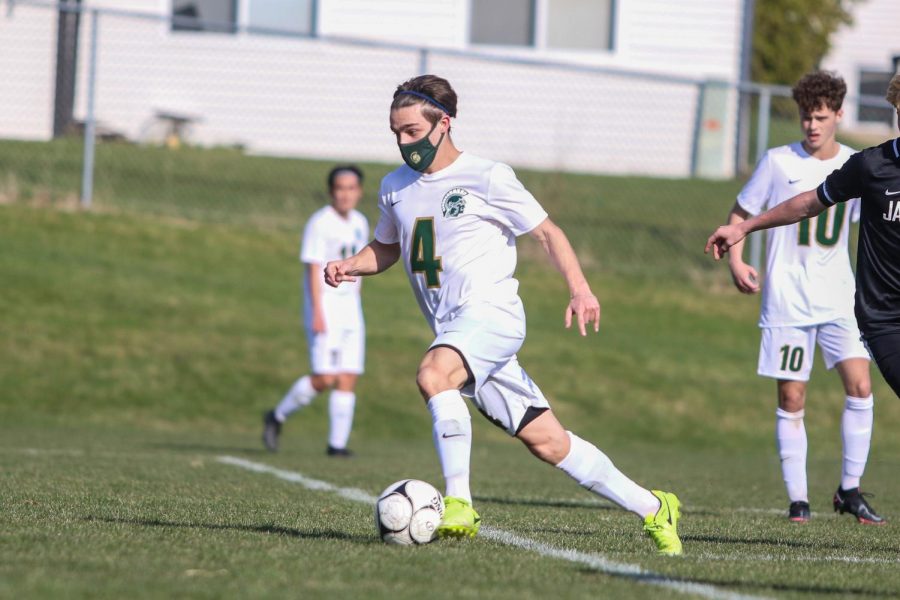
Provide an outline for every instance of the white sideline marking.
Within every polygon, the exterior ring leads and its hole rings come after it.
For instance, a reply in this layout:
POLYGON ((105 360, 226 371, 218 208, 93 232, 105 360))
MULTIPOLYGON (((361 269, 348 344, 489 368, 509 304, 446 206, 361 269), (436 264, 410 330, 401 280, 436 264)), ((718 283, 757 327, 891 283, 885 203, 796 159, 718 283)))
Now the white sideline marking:
MULTIPOLYGON (((759 600, 763 597, 740 594, 729 591, 707 584, 676 580, 644 569, 638 565, 612 561, 600 555, 560 548, 493 527, 482 527, 479 536, 507 545, 534 552, 545 557, 563 560, 583 565, 593 570, 606 574, 633 580, 638 583, 656 586, 686 594, 692 594, 714 600, 759 600)), ((296 483, 310 490, 330 492, 347 499, 371 505, 375 503, 376 497, 360 489, 340 487, 325 481, 308 477, 298 472, 290 471, 232 456, 218 456, 217 461, 254 472, 269 474, 285 481, 296 483)))
POLYGON ((835 562, 858 564, 895 564, 900 563, 900 559, 830 555, 821 556, 801 555, 782 556, 772 555, 754 555, 751 557, 745 557, 721 555, 710 553, 703 553, 699 554, 692 554, 687 558, 700 560, 725 562, 732 561, 742 561, 749 560, 763 562, 835 562))

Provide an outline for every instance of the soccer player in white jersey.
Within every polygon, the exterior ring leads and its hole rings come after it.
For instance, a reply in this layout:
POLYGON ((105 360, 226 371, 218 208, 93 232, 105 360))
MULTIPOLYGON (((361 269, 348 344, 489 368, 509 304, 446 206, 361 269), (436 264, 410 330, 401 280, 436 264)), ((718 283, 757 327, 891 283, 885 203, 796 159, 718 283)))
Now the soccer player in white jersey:
POLYGON ((304 324, 307 335, 311 372, 299 378, 277 406, 265 415, 263 441, 269 451, 276 451, 283 423, 290 414, 310 404, 317 394, 330 388, 329 407, 330 427, 327 452, 330 456, 345 457, 351 454, 347 446, 352 427, 356 399, 355 384, 364 367, 365 333, 359 282, 336 288, 324 284, 323 271, 326 263, 353 255, 367 244, 369 233, 368 221, 356 208, 362 196, 362 171, 353 165, 334 167, 327 178, 332 202, 311 215, 304 229, 300 258, 305 267, 303 277, 304 301, 304 324))
POLYGON ((565 314, 566 328, 575 320, 583 336, 591 322, 595 331, 599 328, 600 306, 583 275, 578 260, 564 233, 550 220, 541 206, 517 179, 510 167, 457 150, 450 136, 451 118, 456 116, 457 96, 446 79, 427 74, 402 83, 395 91, 390 113, 390 126, 406 164, 383 178, 379 200, 380 216, 373 241, 355 256, 327 263, 325 281, 335 286, 382 272, 401 259, 422 312, 436 337, 420 363, 416 381, 433 419, 433 436, 446 484, 446 512, 438 531, 441 537, 475 536, 481 520, 473 508, 469 482, 472 421, 463 396, 471 398, 475 406, 490 420, 521 440, 535 456, 561 469, 586 488, 637 514, 661 555, 677 555, 683 550, 676 531, 680 503, 673 493, 647 490, 623 475, 596 446, 561 427, 540 389, 517 361, 516 353, 525 339, 525 315, 513 275, 516 265, 515 237, 528 233, 538 240, 567 283, 571 294, 565 314))
MULTIPOLYGON (((859 222, 859 199, 836 205, 816 217, 768 232, 766 272, 759 325, 763 329, 757 373, 777 380, 776 439, 789 500, 789 520, 803 523, 810 519, 806 466, 807 440, 804 424, 806 389, 818 343, 827 369, 836 369, 841 378, 846 396, 842 419, 843 458, 841 480, 833 499, 834 509, 852 513, 860 523, 879 524, 884 522, 860 494, 859 488, 869 452, 873 422, 873 401, 869 371, 869 356, 861 340, 853 309, 855 285, 848 252, 850 221, 859 222)), ((733 225, 819 185, 831 173, 842 166, 855 151, 837 142, 835 135, 847 86, 839 76, 819 70, 803 77, 792 90, 798 107, 804 140, 768 150, 740 194, 728 218, 733 225)), ((753 294, 760 290, 758 273, 742 260, 743 241, 729 254, 729 263, 735 285, 742 293, 753 294)))

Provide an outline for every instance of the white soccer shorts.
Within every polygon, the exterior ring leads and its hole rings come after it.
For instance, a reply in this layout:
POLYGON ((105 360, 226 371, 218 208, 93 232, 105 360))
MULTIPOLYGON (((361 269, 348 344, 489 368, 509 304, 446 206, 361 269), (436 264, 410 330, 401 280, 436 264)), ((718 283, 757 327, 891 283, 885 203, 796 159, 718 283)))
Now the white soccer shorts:
POLYGON ((438 334, 431 347, 447 346, 457 350, 463 357, 475 380, 461 390, 462 394, 472 399, 473 403, 484 416, 511 435, 516 435, 521 427, 542 411, 550 408, 548 401, 538 387, 519 364, 516 355, 525 338, 525 315, 521 300, 505 305, 481 304, 464 308, 452 319, 438 325, 438 334))
POLYGON ((364 373, 364 349, 365 339, 364 327, 355 329, 345 329, 329 330, 325 333, 309 335, 309 350, 311 372, 316 375, 359 374, 364 373))
POLYGON ((365 349, 365 327, 358 304, 354 306, 325 306, 326 333, 316 334, 312 332, 311 324, 307 321, 306 326, 311 372, 316 375, 359 374, 364 373, 365 349), (358 311, 358 318, 354 311, 352 318, 347 318, 347 313, 341 314, 341 310, 351 310, 358 311))
POLYGON ((808 381, 814 360, 816 342, 821 348, 826 368, 830 370, 838 363, 853 358, 871 359, 860 337, 860 332, 854 319, 841 319, 817 325, 802 327, 779 327, 763 328, 758 365, 758 374, 782 380, 808 381))

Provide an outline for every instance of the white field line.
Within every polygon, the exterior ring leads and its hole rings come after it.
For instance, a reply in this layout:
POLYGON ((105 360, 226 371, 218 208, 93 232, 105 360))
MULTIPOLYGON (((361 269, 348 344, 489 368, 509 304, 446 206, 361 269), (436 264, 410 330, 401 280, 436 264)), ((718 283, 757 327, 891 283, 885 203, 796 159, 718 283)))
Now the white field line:
POLYGON ((721 555, 712 553, 702 553, 696 554, 692 553, 688 558, 709 561, 727 562, 734 561, 745 561, 749 560, 763 562, 834 562, 856 564, 900 564, 900 559, 869 557, 830 555, 817 556, 813 555, 799 555, 793 554, 789 556, 766 555, 738 556, 721 555))
MULTIPOLYGON (((558 559, 582 565, 598 572, 631 580, 641 584, 657 586, 668 590, 715 600, 760 600, 760 596, 750 596, 729 591, 707 584, 676 580, 644 569, 638 565, 612 561, 601 555, 560 548, 493 527, 481 527, 480 536, 503 544, 534 552, 544 557, 558 559)), ((376 497, 360 489, 340 487, 328 482, 308 477, 300 473, 276 468, 268 465, 230 456, 221 456, 217 458, 222 463, 245 469, 253 472, 269 474, 285 481, 298 484, 310 490, 334 493, 344 498, 371 505, 375 503, 376 497)))

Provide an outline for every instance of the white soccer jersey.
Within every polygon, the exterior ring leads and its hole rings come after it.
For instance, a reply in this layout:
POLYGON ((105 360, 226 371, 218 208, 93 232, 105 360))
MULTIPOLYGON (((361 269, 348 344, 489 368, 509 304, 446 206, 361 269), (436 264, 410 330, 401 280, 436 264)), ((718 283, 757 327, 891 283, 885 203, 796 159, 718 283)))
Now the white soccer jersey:
MULTIPOLYGON (((324 283, 324 267, 327 262, 343 259, 353 255, 364 247, 368 240, 369 228, 367 219, 359 212, 355 210, 351 211, 345 219, 332 206, 328 205, 318 210, 311 216, 304 229, 299 259, 304 263, 316 263, 321 266, 315 276, 320 278, 323 304, 327 311, 330 304, 340 303, 342 299, 359 300, 361 281, 346 283, 334 288, 324 283)), ((304 283, 305 313, 308 321, 312 305, 310 299, 309 280, 304 273, 304 283)))
POLYGON ((400 243, 403 262, 419 305, 430 326, 436 331, 439 323, 451 318, 464 306, 477 303, 500 304, 517 300, 518 282, 513 277, 517 260, 515 237, 529 232, 547 218, 547 213, 518 180, 510 166, 463 153, 451 165, 433 174, 420 174, 404 165, 386 176, 382 181, 379 204, 381 216, 375 230, 375 238, 383 243, 400 243))
MULTIPOLYGON (((848 251, 850 221, 859 222, 859 200, 853 200, 844 208, 832 207, 818 216, 792 225, 775 228, 768 231, 766 272, 759 327, 802 327, 848 318, 855 321, 853 314, 855 283, 848 251)), ((738 204, 749 213, 755 215, 772 208, 802 192, 814 189, 832 172, 841 166, 856 151, 841 144, 838 154, 833 159, 823 160, 810 156, 800 142, 768 150, 760 161, 753 175, 737 197, 738 204)))

